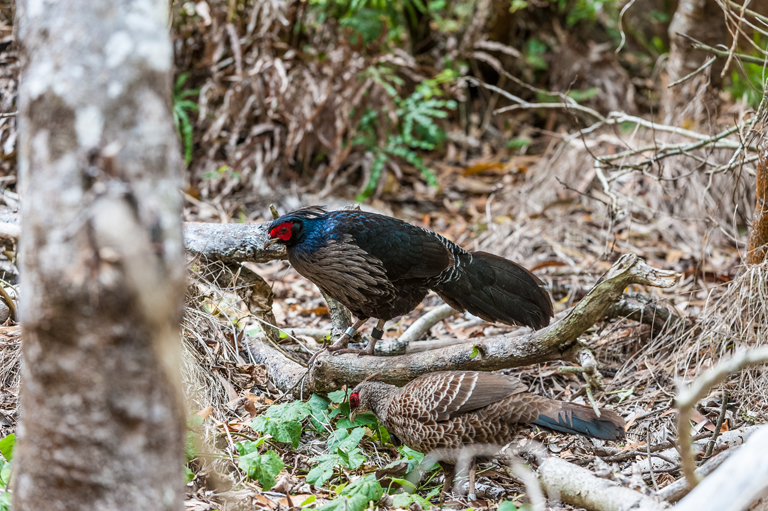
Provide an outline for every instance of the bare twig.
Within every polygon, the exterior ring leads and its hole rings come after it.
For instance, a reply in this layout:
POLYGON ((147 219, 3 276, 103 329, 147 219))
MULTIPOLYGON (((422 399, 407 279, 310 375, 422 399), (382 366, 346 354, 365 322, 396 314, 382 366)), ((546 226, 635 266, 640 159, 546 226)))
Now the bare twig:
POLYGON ((706 450, 704 454, 704 459, 708 459, 712 454, 716 441, 721 429, 725 419, 729 394, 727 390, 724 390, 722 399, 724 399, 722 405, 715 428, 715 430, 712 435, 712 437, 707 446, 706 450))
POLYGON ((667 88, 670 88, 680 84, 692 78, 703 71, 717 60, 717 56, 711 56, 704 64, 697 69, 685 76, 669 84, 667 88))

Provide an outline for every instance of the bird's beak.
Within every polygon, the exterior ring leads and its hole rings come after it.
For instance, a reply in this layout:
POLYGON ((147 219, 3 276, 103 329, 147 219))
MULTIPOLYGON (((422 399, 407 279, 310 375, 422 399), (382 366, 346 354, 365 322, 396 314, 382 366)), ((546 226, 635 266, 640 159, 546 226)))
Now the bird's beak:
POLYGON ((278 242, 279 240, 279 238, 270 238, 263 244, 263 248, 265 249, 270 246, 278 242))
POLYGON ((352 411, 349 418, 351 423, 354 425, 355 421, 356 421, 357 411, 352 411))

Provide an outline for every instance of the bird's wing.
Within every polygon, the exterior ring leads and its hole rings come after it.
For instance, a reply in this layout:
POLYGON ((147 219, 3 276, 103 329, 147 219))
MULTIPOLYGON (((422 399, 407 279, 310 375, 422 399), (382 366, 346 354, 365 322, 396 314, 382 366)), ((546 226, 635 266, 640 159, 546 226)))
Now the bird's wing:
POLYGON ((421 278, 429 278, 437 275, 454 264, 454 259, 450 252, 437 235, 401 220, 381 215, 359 211, 333 211, 334 231, 352 235, 356 244, 370 254, 380 260, 390 280, 395 281, 402 279, 421 278))
POLYGON ((351 235, 344 235, 336 239, 330 239, 326 245, 311 252, 295 252, 291 257, 291 263, 297 271, 306 277, 328 294, 349 307, 352 304, 361 304, 385 296, 393 296, 395 291, 380 260, 357 245, 351 235))
POLYGON ((410 401, 410 408, 419 407, 418 419, 424 421, 430 420, 445 421, 462 414, 477 410, 515 394, 527 391, 527 386, 516 378, 495 373, 450 371, 426 374, 412 381, 401 389, 400 396, 410 401))

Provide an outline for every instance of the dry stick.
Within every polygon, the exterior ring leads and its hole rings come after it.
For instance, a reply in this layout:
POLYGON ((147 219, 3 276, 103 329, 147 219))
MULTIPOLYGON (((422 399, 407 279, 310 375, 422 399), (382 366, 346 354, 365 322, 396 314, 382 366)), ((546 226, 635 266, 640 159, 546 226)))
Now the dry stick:
POLYGON ((542 486, 551 498, 558 498, 567 504, 595 511, 612 511, 623 510, 644 511, 659 511, 667 507, 652 498, 608 480, 597 477, 590 471, 567 462, 558 458, 549 458, 542 463, 539 469, 539 480, 542 486))
POLYGON ((676 400, 676 406, 679 410, 678 423, 678 441, 683 472, 691 487, 695 487, 699 482, 695 474, 695 462, 692 450, 692 444, 690 430, 690 421, 693 408, 698 401, 704 397, 711 387, 723 381, 731 374, 750 366, 762 364, 768 362, 768 346, 753 350, 742 352, 725 361, 720 362, 714 367, 706 371, 700 376, 688 387, 681 389, 676 400))
MULTIPOLYGON (((728 57, 730 52, 718 49, 705 44, 686 34, 677 34, 691 41, 692 48, 709 52, 720 57, 728 57)), ((754 64, 763 65, 765 64, 764 59, 748 55, 737 53, 736 55, 741 61, 754 64)))
MULTIPOLYGON (((691 489, 684 477, 682 477, 662 489, 657 491, 657 496, 668 502, 676 502, 689 493, 691 489)), ((703 465, 695 470, 697 477, 703 478, 711 473, 733 454, 738 449, 730 449, 720 453, 713 457, 703 465)))
POLYGON ((728 398, 729 394, 727 390, 723 390, 723 402, 718 418, 717 422, 715 426, 715 430, 712 435, 711 439, 707 445, 704 455, 705 460, 711 457, 716 441, 721 429, 725 419, 727 408, 728 398))
POLYGON ((671 88, 684 82, 692 78, 703 71, 717 60, 717 56, 711 56, 704 64, 694 71, 683 77, 669 84, 667 88, 671 88))

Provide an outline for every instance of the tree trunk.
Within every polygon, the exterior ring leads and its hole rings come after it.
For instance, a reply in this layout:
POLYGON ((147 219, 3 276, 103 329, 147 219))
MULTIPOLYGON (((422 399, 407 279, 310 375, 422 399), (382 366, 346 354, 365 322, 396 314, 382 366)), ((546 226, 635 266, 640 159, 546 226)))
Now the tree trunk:
POLYGON ((179 146, 171 119, 172 47, 167 30, 168 0, 70 0, 63 2, 18 1, 17 26, 22 62, 22 79, 19 90, 19 158, 23 234, 20 244, 23 296, 20 310, 24 334, 20 422, 13 480, 14 510, 181 510, 184 415, 179 379, 179 327, 183 301, 185 271, 180 214, 181 164, 179 146))
POLYGON ((749 240, 748 250, 746 258, 746 263, 752 265, 762 263, 766 258, 766 253, 768 250, 768 139, 762 145, 756 170, 756 201, 749 240))
MULTIPOLYGON (((729 43, 722 11, 715 0, 680 0, 677 10, 669 26, 670 49, 667 67, 668 83, 673 83, 685 77, 703 65, 710 55, 703 51, 692 49, 690 40, 684 38, 679 34, 685 34, 711 46, 729 43)), ((682 125, 685 120, 698 120, 706 114, 707 103, 715 100, 705 89, 709 80, 711 86, 719 87, 723 63, 720 59, 704 71, 692 78, 671 88, 664 87, 662 91, 662 107, 664 123, 682 125)))

